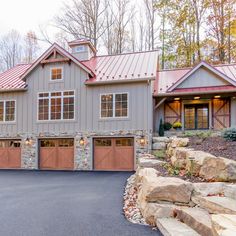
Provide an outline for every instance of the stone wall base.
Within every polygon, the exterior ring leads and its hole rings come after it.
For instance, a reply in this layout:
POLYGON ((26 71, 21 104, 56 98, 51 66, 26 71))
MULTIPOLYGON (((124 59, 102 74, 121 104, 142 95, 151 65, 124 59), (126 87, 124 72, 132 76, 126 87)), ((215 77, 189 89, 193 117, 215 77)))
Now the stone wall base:
POLYGON ((91 132, 77 132, 71 133, 67 132, 59 133, 48 133, 48 132, 36 134, 31 134, 1 135, 0 139, 8 138, 17 139, 21 139, 22 143, 21 148, 22 148, 21 157, 21 169, 38 169, 39 163, 39 154, 38 140, 45 138, 74 138, 75 153, 74 164, 74 170, 93 170, 93 139, 97 137, 134 137, 135 143, 135 158, 136 156, 135 164, 138 158, 143 154, 149 152, 151 148, 152 133, 142 130, 131 130, 129 131, 91 132), (82 147, 80 141, 81 137, 83 137, 85 143, 82 147), (143 145, 140 141, 144 138, 145 142, 143 145), (28 138, 29 142, 25 142, 28 138))

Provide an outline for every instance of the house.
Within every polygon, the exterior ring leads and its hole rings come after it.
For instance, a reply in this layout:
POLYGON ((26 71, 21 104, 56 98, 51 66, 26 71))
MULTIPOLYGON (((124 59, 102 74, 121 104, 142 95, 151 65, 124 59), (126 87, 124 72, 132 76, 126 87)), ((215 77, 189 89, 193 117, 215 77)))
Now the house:
POLYGON ((219 130, 233 126, 236 126, 236 64, 212 66, 204 62, 202 62, 192 68, 186 68, 160 71, 155 82, 154 91, 155 106, 154 111, 154 126, 157 131, 161 119, 172 124, 176 122, 182 122, 182 130, 205 130, 210 129, 219 130))
POLYGON ((172 124, 178 121, 183 124, 182 130, 207 129, 220 129, 236 125, 236 65, 228 65, 212 66, 203 61, 193 68, 188 68, 158 71, 158 52, 154 51, 103 56, 97 56, 95 49, 89 40, 75 40, 69 43, 70 53, 55 43, 32 64, 20 64, 0 74, 0 168, 42 169, 51 170, 134 170, 136 166, 136 160, 141 154, 151 149, 152 134, 158 130, 161 119, 172 124))
POLYGON ((157 71, 157 51, 145 52, 108 56, 96 56, 96 50, 88 40, 76 40, 69 43, 72 52, 66 51, 55 43, 32 64, 20 64, 0 75, 0 168, 44 169, 53 170, 135 170, 136 157, 150 148, 153 125, 153 111, 152 90, 157 71))

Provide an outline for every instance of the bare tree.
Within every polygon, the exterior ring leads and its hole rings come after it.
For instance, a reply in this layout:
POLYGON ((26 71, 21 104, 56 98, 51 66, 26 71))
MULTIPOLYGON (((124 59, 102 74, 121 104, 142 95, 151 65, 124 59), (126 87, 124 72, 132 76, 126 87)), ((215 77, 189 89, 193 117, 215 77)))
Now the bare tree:
POLYGON ((115 16, 115 25, 114 31, 115 29, 116 47, 116 53, 120 53, 124 52, 126 48, 125 49, 126 40, 129 38, 128 25, 133 16, 133 12, 128 8, 129 6, 130 0, 115 0, 116 7, 116 11, 117 13, 114 12, 115 16))
POLYGON ((155 15, 156 11, 155 2, 157 1, 153 0, 144 0, 144 4, 146 9, 146 17, 148 30, 147 35, 147 40, 148 50, 154 50, 155 48, 155 35, 156 31, 155 26, 155 15))
POLYGON ((96 49, 98 40, 102 36, 104 32, 102 27, 104 19, 102 17, 104 10, 100 0, 72 0, 72 5, 66 3, 65 5, 63 13, 55 17, 56 26, 62 30, 75 38, 87 38, 92 41, 96 49))
POLYGON ((22 53, 21 38, 20 34, 17 31, 13 30, 12 30, 1 38, 0 41, 0 56, 1 66, 3 70, 8 69, 12 67, 21 62, 22 53))
POLYGON ((107 51, 110 55, 115 53, 116 50, 114 42, 115 38, 115 34, 114 29, 115 18, 113 12, 113 6, 109 0, 105 0, 104 3, 104 7, 105 9, 104 14, 104 18, 103 29, 104 33, 102 37, 103 41, 103 43, 107 51))
POLYGON ((24 62, 28 63, 32 63, 33 60, 36 59, 38 50, 39 50, 38 40, 36 36, 35 32, 31 31, 29 31, 26 35, 24 39, 24 45, 23 49, 24 53, 24 62))

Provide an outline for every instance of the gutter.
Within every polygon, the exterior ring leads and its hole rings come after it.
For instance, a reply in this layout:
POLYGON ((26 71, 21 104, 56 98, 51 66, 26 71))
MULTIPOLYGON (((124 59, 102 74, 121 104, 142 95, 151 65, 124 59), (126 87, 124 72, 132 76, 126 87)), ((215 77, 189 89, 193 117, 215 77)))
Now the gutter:
POLYGON ((224 93, 227 93, 234 92, 232 93, 236 92, 236 89, 232 90, 217 90, 213 91, 201 92, 194 92, 182 93, 184 92, 180 93, 160 93, 157 95, 152 96, 154 97, 169 97, 176 96, 187 95, 185 96, 190 95, 206 94, 224 93))
POLYGON ((147 82, 151 80, 155 81, 154 80, 157 78, 155 77, 148 77, 150 78, 142 79, 129 79, 113 80, 101 81, 89 82, 89 80, 88 80, 83 84, 90 86, 96 85, 111 84, 127 83, 140 82, 147 82))
POLYGON ((24 88, 20 88, 16 89, 18 88, 14 89, 0 89, 0 93, 13 92, 21 92, 26 91, 29 89, 26 87, 24 88))

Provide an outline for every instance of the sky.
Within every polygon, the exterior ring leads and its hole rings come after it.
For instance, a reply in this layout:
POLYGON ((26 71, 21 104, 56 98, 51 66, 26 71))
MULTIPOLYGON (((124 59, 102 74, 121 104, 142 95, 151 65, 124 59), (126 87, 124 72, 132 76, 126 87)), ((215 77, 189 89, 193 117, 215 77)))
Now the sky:
MULTIPOLYGON (((36 35, 39 31, 39 26, 48 26, 52 20, 53 17, 60 11, 63 6, 64 0, 0 0, 1 5, 0 12, 0 35, 4 34, 8 32, 12 29, 16 29, 19 33, 23 35, 30 30, 36 31, 36 35)), ((49 31, 52 35, 56 30, 51 27, 49 31)))

